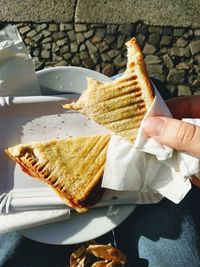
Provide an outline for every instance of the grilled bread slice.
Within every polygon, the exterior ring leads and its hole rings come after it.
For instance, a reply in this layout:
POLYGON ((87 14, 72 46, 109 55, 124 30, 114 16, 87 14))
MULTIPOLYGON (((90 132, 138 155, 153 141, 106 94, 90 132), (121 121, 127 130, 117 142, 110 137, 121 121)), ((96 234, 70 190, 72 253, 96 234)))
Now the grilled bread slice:
POLYGON ((90 78, 87 79, 88 84, 88 88, 83 92, 78 101, 73 103, 64 105, 64 108, 77 110, 103 126, 125 138, 132 143, 134 142, 141 122, 146 112, 152 103, 154 96, 154 92, 146 70, 142 53, 138 44, 135 38, 133 38, 126 43, 128 51, 128 59, 126 71, 121 77, 112 82, 102 83, 90 78))
POLYGON ((38 178, 50 185, 67 205, 75 209, 79 212, 85 212, 88 208, 96 203, 100 199, 102 192, 101 183, 110 135, 95 135, 93 136, 85 136, 72 138, 68 138, 64 140, 53 140, 45 142, 26 144, 22 144, 6 149, 5 152, 15 161, 21 166, 22 170, 31 176, 38 178))

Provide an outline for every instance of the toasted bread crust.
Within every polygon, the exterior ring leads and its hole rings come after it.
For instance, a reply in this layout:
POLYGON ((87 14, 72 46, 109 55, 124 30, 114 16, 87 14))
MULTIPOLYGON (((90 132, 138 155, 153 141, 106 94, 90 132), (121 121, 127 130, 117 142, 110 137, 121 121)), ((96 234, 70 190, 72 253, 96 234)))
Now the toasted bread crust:
POLYGON ((147 108, 148 109, 152 103, 155 96, 154 90, 153 88, 147 72, 146 67, 141 49, 136 39, 137 38, 133 38, 126 42, 126 46, 128 51, 128 55, 127 70, 126 68, 125 74, 130 71, 135 72, 138 78, 138 82, 140 86, 143 91, 143 97, 146 104, 147 108), (133 58, 135 57, 136 59, 133 58))
POLYGON ((95 136, 71 138, 65 141, 61 140, 52 141, 44 143, 38 143, 26 145, 20 145, 4 150, 8 155, 21 166, 22 170, 31 176, 37 178, 50 185, 65 203, 79 212, 83 212, 87 211, 89 207, 94 205, 94 203, 98 201, 102 194, 103 190, 100 186, 104 168, 108 144, 110 137, 109 135, 103 135, 99 136, 95 136), (70 151, 65 151, 67 147, 70 151), (55 157, 51 154, 55 153, 55 157), (70 161, 67 164, 66 160, 70 161), (92 164, 92 167, 87 165, 92 164))
POLYGON ((101 83, 89 78, 87 79, 88 83, 88 88, 83 92, 78 101, 73 103, 64 105, 64 108, 76 110, 84 114, 93 120, 125 138, 132 143, 134 142, 141 122, 146 112, 153 102, 154 96, 154 91, 153 89, 147 73, 142 53, 138 44, 135 38, 130 39, 126 44, 128 51, 128 57, 127 68, 124 74, 113 82, 107 83, 101 83))

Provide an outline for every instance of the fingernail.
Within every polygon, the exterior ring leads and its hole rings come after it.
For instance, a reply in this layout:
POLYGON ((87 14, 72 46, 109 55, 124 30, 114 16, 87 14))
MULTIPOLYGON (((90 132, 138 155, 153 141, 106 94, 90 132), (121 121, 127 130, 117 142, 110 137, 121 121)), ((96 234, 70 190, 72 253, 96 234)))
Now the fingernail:
POLYGON ((151 136, 159 136, 164 126, 164 120, 162 118, 158 117, 153 117, 146 119, 144 122, 144 129, 147 134, 151 136))

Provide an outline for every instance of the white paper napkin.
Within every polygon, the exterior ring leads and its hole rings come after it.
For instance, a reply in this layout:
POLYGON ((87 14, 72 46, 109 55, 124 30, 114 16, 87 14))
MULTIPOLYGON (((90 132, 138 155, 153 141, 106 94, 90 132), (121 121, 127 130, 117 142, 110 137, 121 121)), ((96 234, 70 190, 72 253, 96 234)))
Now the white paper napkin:
POLYGON ((18 31, 16 26, 10 26, 0 31, 0 96, 12 96, 19 95, 17 96, 30 95, 35 95, 40 94, 40 90, 38 81, 36 75, 31 57, 28 52, 27 48, 26 48, 18 31))
MULTIPOLYGON (((153 103, 142 122, 135 144, 133 145, 117 135, 112 135, 111 140, 109 144, 102 186, 106 188, 110 188, 116 190, 131 190, 135 195, 142 191, 143 195, 148 194, 156 194, 161 196, 157 198, 158 202, 162 197, 166 197, 175 203, 179 203, 191 188, 190 177, 192 175, 199 175, 200 169, 200 164, 199 159, 169 148, 160 144, 152 138, 148 137, 143 130, 143 124, 146 118, 150 116, 171 116, 170 111, 155 88, 155 93, 156 95, 153 103)), ((200 120, 196 119, 184 119, 189 122, 200 125, 200 120)), ((137 203, 143 203, 143 199, 138 198, 137 203)), ((153 199, 149 199, 150 204, 153 199)))
POLYGON ((70 214, 69 210, 65 209, 55 209, 53 210, 43 210, 31 211, 17 212, 6 214, 4 214, 0 215, 0 233, 3 233, 13 231, 20 230, 44 224, 51 223, 59 221, 66 220, 70 218, 70 214))
MULTIPOLYGON (((41 93, 32 60, 24 44, 16 27, 15 26, 11 26, 0 31, 0 96, 22 96, 41 95, 41 93)), ((10 211, 0 215, 0 232, 5 232, 17 230, 35 226, 46 223, 51 223, 57 221, 68 219, 70 218, 70 212, 68 208, 62 209, 45 209, 34 211, 26 211, 20 212, 16 210, 9 209, 9 199, 10 195, 3 192, 0 196, 0 209, 10 211)), ((7 98, 1 98, 2 101, 5 100, 5 104, 7 98)))
MULTIPOLYGON (((0 214, 10 214, 19 213, 19 211, 29 211, 57 209, 64 209, 69 211, 71 208, 67 207, 65 203, 59 198, 51 188, 47 187, 48 188, 14 189, 7 193, 3 193, 0 197, 0 214)), ((113 205, 134 204, 137 202, 138 195, 133 195, 131 191, 119 191, 107 189, 103 194, 102 198, 98 202, 93 208, 102 207, 113 205)), ((144 198, 144 203, 148 203, 148 197, 144 196, 141 192, 138 192, 139 198, 144 198)))

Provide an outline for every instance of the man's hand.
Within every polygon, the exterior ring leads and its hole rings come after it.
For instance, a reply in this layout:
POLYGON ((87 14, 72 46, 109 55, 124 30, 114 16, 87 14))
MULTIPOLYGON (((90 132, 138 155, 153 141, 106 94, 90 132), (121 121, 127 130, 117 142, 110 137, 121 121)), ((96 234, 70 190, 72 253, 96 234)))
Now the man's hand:
MULTIPOLYGON (((167 104, 171 112, 174 119, 170 118, 162 117, 152 117, 146 120, 144 125, 144 129, 148 135, 152 137, 161 143, 168 146, 173 148, 187 153, 196 157, 200 158, 200 127, 187 123, 180 121, 180 119, 185 118, 200 118, 200 96, 193 96, 191 97, 181 97, 169 100, 167 104)), ((196 186, 200 187, 200 179, 195 176, 191 177, 192 181, 196 186)))
POLYGON ((155 139, 160 142, 160 143, 181 151, 187 152, 189 154, 200 158, 200 127, 184 122, 180 121, 181 118, 200 118, 200 96, 194 96, 190 97, 181 97, 169 100, 167 104, 171 112, 174 119, 170 118, 162 117, 152 117, 146 120, 144 125, 144 129, 147 134, 155 139))

